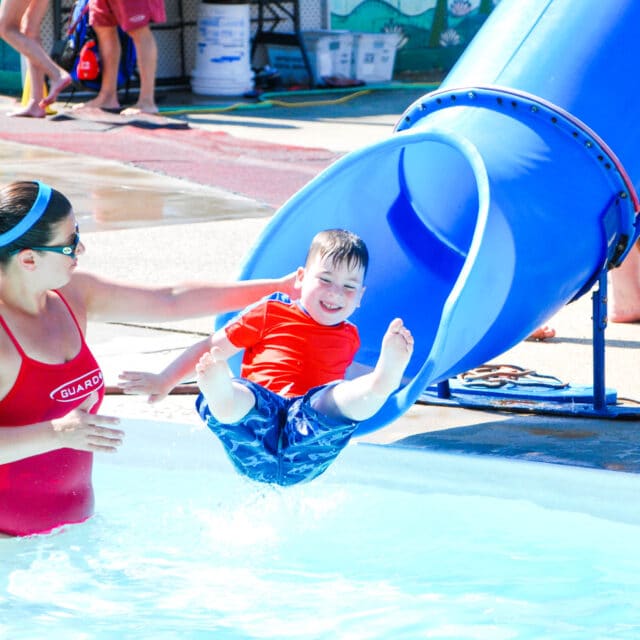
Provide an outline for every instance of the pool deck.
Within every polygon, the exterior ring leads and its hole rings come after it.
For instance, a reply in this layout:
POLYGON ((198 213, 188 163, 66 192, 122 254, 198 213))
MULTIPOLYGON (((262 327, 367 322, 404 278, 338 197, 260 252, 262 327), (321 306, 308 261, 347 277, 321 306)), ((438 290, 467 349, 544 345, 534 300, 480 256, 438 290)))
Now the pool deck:
MULTIPOLYGON (((83 224, 86 252, 81 259, 81 267, 116 278, 157 284, 202 278, 233 279, 245 255, 275 209, 326 166, 345 153, 387 137, 406 106, 428 90, 418 87, 405 90, 382 90, 341 102, 346 94, 313 96, 313 105, 290 107, 280 105, 234 108, 234 101, 197 99, 181 94, 165 94, 160 105, 171 116, 124 121, 123 117, 100 113, 78 118, 66 105, 56 105, 59 115, 40 120, 9 118, 4 115, 15 106, 14 99, 0 96, 0 144, 5 180, 42 178, 69 195, 78 212, 99 211, 101 198, 110 199, 111 192, 141 186, 143 193, 184 194, 184 203, 172 202, 170 216, 164 199, 141 223, 132 223, 123 215, 106 214, 102 222, 83 224), (204 199, 230 207, 229 215, 193 218, 194 203, 204 199)), ((640 420, 551 415, 418 404, 390 426, 356 440, 362 442, 486 456, 494 456, 640 473, 640 420)), ((113 385, 122 369, 158 367, 213 326, 210 318, 149 326, 90 324, 87 337, 104 368, 108 385, 113 385)), ((524 341, 492 362, 528 368, 578 386, 592 387, 591 294, 567 306, 548 322, 558 331, 554 339, 543 342, 524 341)), ((606 385, 624 398, 640 402, 640 377, 637 373, 640 344, 640 324, 608 325, 606 332, 606 385)), ((191 395, 173 395, 159 405, 150 406, 142 398, 111 394, 104 400, 103 412, 130 418, 178 422, 200 427, 191 395)), ((293 93, 288 100, 301 102, 293 93)))

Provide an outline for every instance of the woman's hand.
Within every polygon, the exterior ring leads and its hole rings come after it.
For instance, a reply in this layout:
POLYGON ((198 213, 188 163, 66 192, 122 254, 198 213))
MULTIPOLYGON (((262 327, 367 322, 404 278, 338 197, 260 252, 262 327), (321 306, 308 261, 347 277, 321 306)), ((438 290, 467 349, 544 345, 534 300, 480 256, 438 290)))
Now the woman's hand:
POLYGON ((55 439, 59 444, 59 448, 70 448, 93 452, 105 452, 112 453, 117 451, 123 440, 124 432, 112 427, 120 423, 120 418, 89 413, 90 409, 98 401, 98 395, 94 391, 84 403, 62 418, 51 421, 55 439))

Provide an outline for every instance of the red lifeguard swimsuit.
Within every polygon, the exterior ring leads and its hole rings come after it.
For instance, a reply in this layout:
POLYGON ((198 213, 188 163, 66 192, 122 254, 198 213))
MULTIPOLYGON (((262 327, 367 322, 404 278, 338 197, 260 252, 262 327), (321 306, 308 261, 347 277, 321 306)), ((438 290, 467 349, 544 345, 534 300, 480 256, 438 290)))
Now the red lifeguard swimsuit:
MULTIPOLYGON (((92 515, 94 502, 91 478, 93 457, 91 453, 68 448, 63 448, 17 461, 0 465, 0 532, 18 536, 49 532, 59 525, 82 522, 92 515)), ((65 299, 56 292, 67 307, 75 323, 81 338, 81 351, 71 360, 61 364, 47 364, 28 357, 0 315, 0 324, 11 340, 23 360, 14 386, 0 403, 0 428, 16 428, 62 417, 78 406, 94 391, 99 392, 99 400, 91 411, 96 412, 104 395, 103 376, 97 362, 87 346, 75 316, 65 299)))

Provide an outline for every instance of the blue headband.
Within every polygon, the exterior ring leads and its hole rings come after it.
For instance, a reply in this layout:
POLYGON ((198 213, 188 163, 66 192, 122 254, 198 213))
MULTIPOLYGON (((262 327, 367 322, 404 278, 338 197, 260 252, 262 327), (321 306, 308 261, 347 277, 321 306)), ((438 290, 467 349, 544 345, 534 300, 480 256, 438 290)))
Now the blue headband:
POLYGON ((38 194, 31 208, 20 222, 8 231, 0 235, 0 247, 7 246, 30 230, 33 226, 43 215, 48 205, 51 198, 52 190, 49 186, 39 181, 35 181, 38 186, 38 194))

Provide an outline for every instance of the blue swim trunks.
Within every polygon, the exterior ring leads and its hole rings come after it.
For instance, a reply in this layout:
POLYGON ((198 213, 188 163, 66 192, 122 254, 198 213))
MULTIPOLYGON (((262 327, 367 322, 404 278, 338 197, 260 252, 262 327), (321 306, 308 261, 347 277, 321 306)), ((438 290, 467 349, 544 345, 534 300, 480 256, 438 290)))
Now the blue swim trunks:
POLYGON ((337 421, 317 412, 311 405, 311 397, 325 387, 316 387, 303 396, 284 398, 247 379, 234 379, 248 387, 256 398, 255 407, 237 424, 220 424, 211 414, 202 393, 196 399, 196 408, 200 416, 222 443, 230 459, 238 471, 256 481, 286 486, 312 480, 324 472, 348 443, 358 423, 350 421, 337 421))

